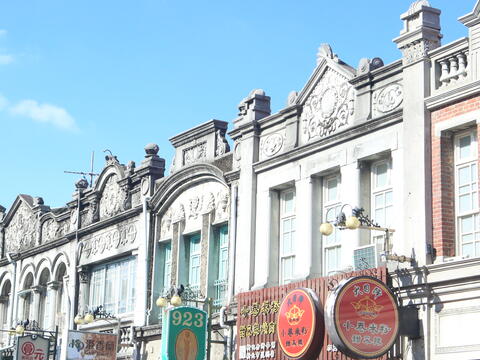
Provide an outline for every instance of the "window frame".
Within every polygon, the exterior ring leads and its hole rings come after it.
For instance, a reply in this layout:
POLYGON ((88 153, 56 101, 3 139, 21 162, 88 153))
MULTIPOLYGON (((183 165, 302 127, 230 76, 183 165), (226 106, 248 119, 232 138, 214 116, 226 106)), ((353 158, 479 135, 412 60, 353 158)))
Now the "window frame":
POLYGON ((279 243, 278 241, 279 249, 279 271, 279 284, 286 284, 294 280, 296 251, 295 247, 296 229, 296 189, 292 187, 281 191, 279 195, 279 243), (287 221, 291 225, 288 234, 290 235, 291 241, 290 251, 286 252, 283 251, 284 245, 284 237, 287 233, 285 229, 287 221), (288 279, 283 269, 284 261, 289 259, 291 260, 291 275, 288 279), (292 199, 293 203, 292 209, 289 212, 286 208, 287 203, 286 196, 293 193, 292 199))
POLYGON ((101 264, 92 267, 90 274, 89 299, 89 306, 94 307, 102 305, 105 311, 116 314, 118 316, 120 314, 128 314, 135 311, 135 307, 136 273, 138 264, 136 256, 128 256, 101 264), (127 297, 125 300, 125 311, 122 311, 121 302, 122 297, 121 290, 123 285, 122 282, 123 278, 120 276, 121 268, 113 270, 117 272, 113 276, 112 283, 113 295, 111 300, 114 308, 110 307, 107 302, 107 269, 116 266, 123 266, 120 264, 128 264, 127 275, 127 297), (94 297, 95 293, 93 279, 96 274, 101 274, 98 282, 101 290, 98 294, 98 303, 94 301, 94 297))
MULTIPOLYGON (((341 199, 341 177, 340 173, 323 176, 322 187, 322 217, 324 221, 333 222, 335 221, 337 216, 341 209, 342 204, 341 199), (335 199, 329 199, 329 190, 328 183, 333 180, 336 180, 336 195, 335 199), (334 211, 334 215, 331 219, 329 215, 332 210, 334 211)), ((322 257, 323 261, 322 266, 324 275, 327 275, 332 272, 340 270, 341 264, 341 250, 342 246, 341 242, 341 233, 339 229, 334 226, 333 232, 328 236, 323 235, 322 244, 322 257), (331 251, 336 251, 337 253, 338 266, 334 269, 327 266, 327 252, 331 251)))
MULTIPOLYGON (((394 228, 393 223, 394 213, 393 215, 394 203, 393 199, 392 170, 392 162, 391 158, 385 158, 372 162, 370 169, 371 178, 370 191, 370 200, 371 218, 382 227, 387 228, 394 228), (381 186, 376 186, 377 178, 377 174, 376 169, 383 164, 387 164, 387 180, 385 185, 381 186), (376 207, 376 197, 379 195, 383 195, 383 207, 376 207), (377 210, 381 209, 383 211, 382 220, 377 214, 377 210), (390 193, 391 198, 391 202, 387 205, 387 193, 390 193), (390 220, 387 212, 390 208, 390 220)), ((384 235, 374 231, 371 231, 370 240, 370 244, 383 244, 384 239, 384 235)))
POLYGON ((454 134, 453 142, 454 174, 454 209, 455 213, 454 217, 455 229, 455 245, 456 253, 463 257, 476 257, 480 256, 480 251, 476 251, 477 246, 480 247, 480 207, 478 201, 478 152, 477 131, 475 128, 471 128, 454 134), (460 189, 459 170, 469 166, 471 172, 474 166, 476 170, 476 176, 470 178, 469 184, 470 190, 468 193, 471 198, 471 203, 472 207, 468 211, 460 212, 460 189), (464 243, 462 238, 464 234, 461 231, 461 220, 468 217, 472 218, 472 231, 470 232, 472 236, 472 240, 464 243), (470 139, 470 145, 471 147, 470 156, 466 158, 461 158, 460 153, 460 140, 468 136, 470 139), (473 256, 469 254, 464 253, 463 246, 467 244, 472 244, 473 256))

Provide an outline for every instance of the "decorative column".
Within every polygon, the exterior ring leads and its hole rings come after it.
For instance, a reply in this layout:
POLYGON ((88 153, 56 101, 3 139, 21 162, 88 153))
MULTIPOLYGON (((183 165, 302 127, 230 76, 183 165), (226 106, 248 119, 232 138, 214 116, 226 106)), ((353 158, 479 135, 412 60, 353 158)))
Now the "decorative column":
POLYGON ((32 287, 32 291, 33 301, 32 305, 33 309, 31 307, 30 310, 30 315, 31 319, 29 320, 35 320, 40 323, 39 314, 40 301, 40 297, 44 294, 46 290, 45 287, 36 285, 38 286, 36 286, 32 287))
POLYGON ((82 313, 86 311, 87 311, 88 306, 88 302, 89 278, 89 272, 87 268, 86 267, 82 267, 78 273, 79 277, 80 284, 79 285, 79 303, 77 311, 77 313, 82 313))
POLYGON ((57 281, 51 281, 47 283, 47 296, 49 299, 49 306, 45 310, 45 312, 48 312, 48 319, 49 319, 48 323, 44 324, 44 329, 53 329, 56 321, 56 315, 57 300, 58 290, 61 284, 57 281))

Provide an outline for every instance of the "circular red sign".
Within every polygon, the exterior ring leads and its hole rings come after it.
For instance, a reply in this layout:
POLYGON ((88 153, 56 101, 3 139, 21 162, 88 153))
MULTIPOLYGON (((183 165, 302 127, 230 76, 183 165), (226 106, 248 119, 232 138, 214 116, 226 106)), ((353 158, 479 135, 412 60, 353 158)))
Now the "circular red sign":
POLYGON ((318 300, 314 292, 308 289, 299 288, 291 291, 284 297, 280 306, 277 319, 277 330, 278 342, 285 355, 291 358, 298 359, 302 359, 308 357, 312 357, 312 354, 320 350, 323 339, 323 321, 319 320, 318 300))
POLYGON ((34 353, 35 349, 35 347, 33 343, 31 342, 25 342, 22 346, 21 350, 24 355, 31 355, 34 353))
POLYGON ((393 345, 398 336, 399 324, 398 306, 395 297, 389 288, 378 279, 367 276, 362 276, 343 280, 329 297, 326 306, 326 317, 327 329, 334 344, 343 352, 353 357, 368 358, 376 358, 387 352, 393 345))

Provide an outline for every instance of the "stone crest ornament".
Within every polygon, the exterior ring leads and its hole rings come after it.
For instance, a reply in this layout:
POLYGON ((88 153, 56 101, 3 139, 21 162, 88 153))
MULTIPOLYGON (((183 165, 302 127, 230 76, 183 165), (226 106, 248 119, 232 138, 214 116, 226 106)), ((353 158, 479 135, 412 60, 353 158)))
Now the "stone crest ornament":
POLYGON ((204 212, 206 213, 210 213, 211 211, 215 210, 215 196, 211 192, 206 195, 205 208, 204 212))
POLYGON ((275 133, 268 135, 262 139, 261 144, 261 150, 263 154, 267 157, 269 157, 273 156, 278 153, 281 149, 283 145, 284 141, 284 139, 282 135, 278 133, 275 133))
POLYGON ((100 219, 108 218, 113 216, 120 212, 123 199, 122 192, 123 192, 117 182, 117 175, 111 175, 106 182, 100 201, 100 219))
POLYGON ((387 86, 380 90, 376 91, 373 95, 373 107, 375 112, 386 113, 391 111, 397 108, 402 103, 403 99, 403 89, 402 85, 395 83, 397 84, 391 84, 387 86))
POLYGON ((309 97, 305 102, 302 116, 303 122, 303 131, 308 140, 316 138, 322 138, 335 132, 340 128, 348 124, 354 113, 354 91, 352 86, 348 83, 348 79, 335 71, 331 69, 327 69, 324 74, 323 77, 315 87, 309 97))
POLYGON ((179 204, 179 205, 174 214, 172 218, 173 220, 173 222, 177 222, 185 220, 185 210, 183 204, 179 204))

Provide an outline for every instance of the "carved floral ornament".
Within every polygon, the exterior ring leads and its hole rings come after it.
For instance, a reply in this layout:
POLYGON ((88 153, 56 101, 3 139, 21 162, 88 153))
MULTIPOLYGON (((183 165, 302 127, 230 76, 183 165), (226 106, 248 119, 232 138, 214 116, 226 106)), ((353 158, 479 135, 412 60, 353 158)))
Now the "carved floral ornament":
POLYGON ((402 103, 403 99, 403 89, 402 85, 398 84, 390 84, 382 89, 377 91, 373 94, 373 100, 374 110, 378 112, 385 113, 389 112, 397 108, 402 103))
POLYGON ((36 240, 38 227, 38 220, 34 213, 22 202, 17 209, 15 214, 9 224, 5 229, 5 246, 6 252, 15 252, 31 248, 36 245, 36 240))
POLYGON ((309 97, 305 102, 302 116, 303 122, 303 131, 306 135, 308 140, 319 137, 320 138, 327 136, 335 132, 339 128, 348 124, 354 112, 354 91, 352 86, 348 83, 348 79, 331 69, 327 69, 322 78, 315 87, 309 97))
POLYGON ((284 143, 284 137, 282 134, 278 133, 273 133, 262 138, 260 147, 262 152, 266 157, 270 157, 273 156, 278 153, 281 149, 284 143))

